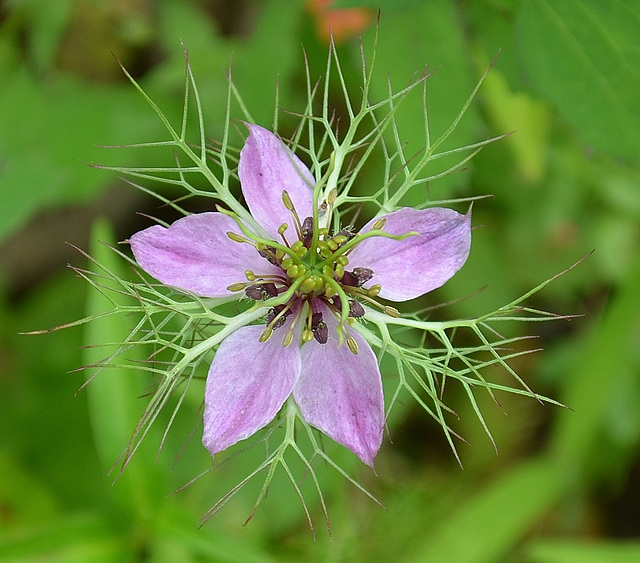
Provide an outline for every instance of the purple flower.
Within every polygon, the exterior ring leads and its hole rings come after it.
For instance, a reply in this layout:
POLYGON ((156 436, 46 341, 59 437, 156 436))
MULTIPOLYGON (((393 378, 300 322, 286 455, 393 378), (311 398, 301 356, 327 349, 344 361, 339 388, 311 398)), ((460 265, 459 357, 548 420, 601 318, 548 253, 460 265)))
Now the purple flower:
POLYGON ((136 261, 146 272, 165 284, 206 297, 225 297, 239 291, 265 308, 265 324, 243 326, 221 342, 210 368, 206 385, 203 444, 214 454, 251 435, 271 422, 291 394, 306 421, 355 453, 371 467, 382 440, 385 415, 381 377, 376 356, 356 327, 359 319, 366 318, 366 306, 379 306, 378 297, 398 302, 415 298, 442 285, 464 264, 470 249, 470 217, 442 207, 422 210, 403 208, 370 221, 358 234, 319 228, 313 212, 313 187, 316 181, 304 164, 272 133, 256 125, 248 125, 250 134, 241 153, 238 172, 245 201, 261 232, 244 223, 242 230, 234 219, 220 211, 184 216, 168 228, 156 225, 132 236, 130 242, 136 261))

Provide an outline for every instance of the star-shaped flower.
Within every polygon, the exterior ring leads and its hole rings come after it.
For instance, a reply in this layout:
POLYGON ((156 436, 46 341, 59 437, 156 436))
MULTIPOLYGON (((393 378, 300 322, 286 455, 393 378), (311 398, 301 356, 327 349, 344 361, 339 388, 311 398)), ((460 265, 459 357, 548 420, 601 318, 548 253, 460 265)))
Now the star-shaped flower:
POLYGON ((371 466, 382 441, 385 414, 381 377, 375 353, 356 327, 370 306, 381 306, 377 300, 406 301, 443 285, 464 263, 470 250, 470 213, 463 215, 446 208, 415 209, 406 207, 371 220, 356 235, 346 230, 330 231, 331 221, 319 220, 326 208, 313 209, 313 187, 316 181, 306 166, 272 133, 256 125, 248 125, 250 133, 240 155, 238 173, 244 198, 260 232, 219 211, 186 216, 167 228, 157 225, 131 236, 130 242, 136 261, 146 272, 164 284, 205 297, 226 297, 244 290, 244 295, 266 308, 265 325, 247 325, 235 331, 221 342, 210 367, 206 384, 203 442, 212 455, 255 433, 272 421, 291 394, 306 421, 356 454, 365 463, 371 466))

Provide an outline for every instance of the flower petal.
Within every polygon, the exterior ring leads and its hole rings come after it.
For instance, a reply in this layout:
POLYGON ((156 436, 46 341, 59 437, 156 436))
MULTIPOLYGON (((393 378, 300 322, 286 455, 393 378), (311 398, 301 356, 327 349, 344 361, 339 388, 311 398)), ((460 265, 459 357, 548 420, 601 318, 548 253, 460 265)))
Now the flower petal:
POLYGON ((364 240, 354 248, 349 257, 349 268, 362 267, 369 268, 375 272, 367 286, 381 284, 380 297, 394 301, 405 301, 419 296, 441 286, 461 268, 469 254, 471 242, 471 211, 464 215, 447 208, 433 208, 422 210, 404 208, 370 221, 360 232, 367 232, 376 220, 387 218, 383 230, 395 235, 399 235, 414 231, 420 234, 398 241, 390 238, 372 237, 364 240))
POLYGON ((237 330, 221 343, 210 368, 206 384, 205 399, 203 443, 212 455, 250 436, 270 422, 276 415, 291 392, 300 372, 300 357, 298 346, 284 347, 277 333, 264 343, 258 341, 265 326, 252 325, 237 330))
POLYGON ((250 133, 241 152, 238 170, 242 191, 250 211, 258 223, 277 240, 281 240, 277 230, 284 222, 293 230, 291 213, 282 203, 282 191, 287 191, 301 220, 312 215, 312 191, 315 180, 304 163, 288 149, 284 143, 271 132, 257 125, 247 124, 250 133))
POLYGON ((358 355, 353 354, 345 343, 339 347, 336 329, 337 323, 332 313, 322 305, 323 320, 328 326, 328 340, 326 344, 320 344, 315 340, 305 343, 301 349, 302 366, 300 378, 294 389, 294 397, 305 420, 354 453, 366 464, 373 467, 374 458, 381 445, 385 414, 381 377, 376 356, 365 339, 353 329, 350 334, 358 344, 358 355))
POLYGON ((211 212, 186 216, 173 223, 169 228, 157 225, 137 233, 129 239, 136 262, 148 273, 162 283, 208 297, 226 297, 232 294, 226 288, 233 283, 246 281, 245 270, 251 270, 258 274, 282 273, 280 269, 268 262, 251 245, 235 242, 229 239, 226 233, 230 231, 238 233, 239 229, 233 219, 223 214, 211 212))

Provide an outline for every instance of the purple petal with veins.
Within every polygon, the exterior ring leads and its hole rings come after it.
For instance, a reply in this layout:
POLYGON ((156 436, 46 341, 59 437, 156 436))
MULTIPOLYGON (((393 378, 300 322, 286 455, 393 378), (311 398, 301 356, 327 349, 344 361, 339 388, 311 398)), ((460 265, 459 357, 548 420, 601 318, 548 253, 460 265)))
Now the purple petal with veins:
POLYGON ((359 350, 357 355, 353 354, 345 343, 338 347, 337 322, 335 317, 323 304, 319 309, 328 328, 328 343, 321 344, 313 340, 304 344, 301 349, 301 371, 300 378, 294 389, 294 397, 305 420, 356 454, 363 462, 372 467, 375 456, 381 444, 385 416, 381 377, 376 356, 367 342, 357 331, 349 328, 349 334, 356 340, 359 350))
POLYGON ((153 226, 133 235, 129 240, 136 261, 146 272, 164 284, 192 292, 198 295, 208 297, 228 297, 232 293, 226 289, 233 283, 246 281, 245 271, 254 269, 262 273, 282 273, 281 269, 267 262, 255 249, 252 245, 236 242, 229 239, 226 233, 230 231, 240 233, 239 228, 233 219, 221 213, 212 212, 190 215, 178 220, 168 228, 159 225, 153 226))
POLYGON ((381 284, 380 297, 394 301, 403 301, 415 298, 441 286, 460 269, 468 257, 471 241, 471 212, 463 215, 446 208, 433 208, 422 210, 404 208, 371 221, 360 231, 365 234, 377 220, 387 218, 382 230, 394 235, 401 235, 414 231, 419 234, 401 240, 379 237, 372 237, 364 240, 355 247, 349 256, 349 267, 355 271, 359 267, 373 270, 373 275, 366 286, 381 284))
POLYGON ((297 346, 283 347, 280 338, 274 337, 262 343, 258 340, 265 327, 255 325, 240 328, 221 342, 210 369, 206 382, 203 442, 212 455, 250 436, 270 422, 278 412, 291 392, 300 374, 300 354, 297 346))
POLYGON ((277 137, 273 133, 259 126, 248 124, 250 133, 241 152, 238 170, 242 192, 253 217, 275 240, 279 241, 278 228, 284 223, 288 224, 290 232, 294 232, 291 213, 282 203, 282 192, 286 190, 299 216, 301 222, 307 217, 312 215, 312 199, 315 180, 304 163, 277 137))

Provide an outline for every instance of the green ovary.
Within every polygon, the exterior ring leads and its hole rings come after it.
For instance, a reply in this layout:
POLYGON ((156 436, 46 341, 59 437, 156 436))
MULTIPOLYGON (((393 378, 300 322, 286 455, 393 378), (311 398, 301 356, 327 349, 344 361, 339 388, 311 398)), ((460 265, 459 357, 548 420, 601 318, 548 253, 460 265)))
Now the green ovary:
MULTIPOLYGON (((345 273, 345 268, 349 263, 348 258, 344 255, 335 256, 335 251, 348 240, 343 234, 330 238, 320 239, 317 243, 316 252, 312 252, 304 245, 303 241, 299 240, 293 243, 290 248, 291 252, 281 257, 277 257, 280 266, 292 282, 302 280, 298 290, 301 295, 311 297, 323 295, 330 297, 336 295, 335 286, 329 280, 339 281, 345 273)), ((322 233, 325 237, 327 233, 322 233)))

